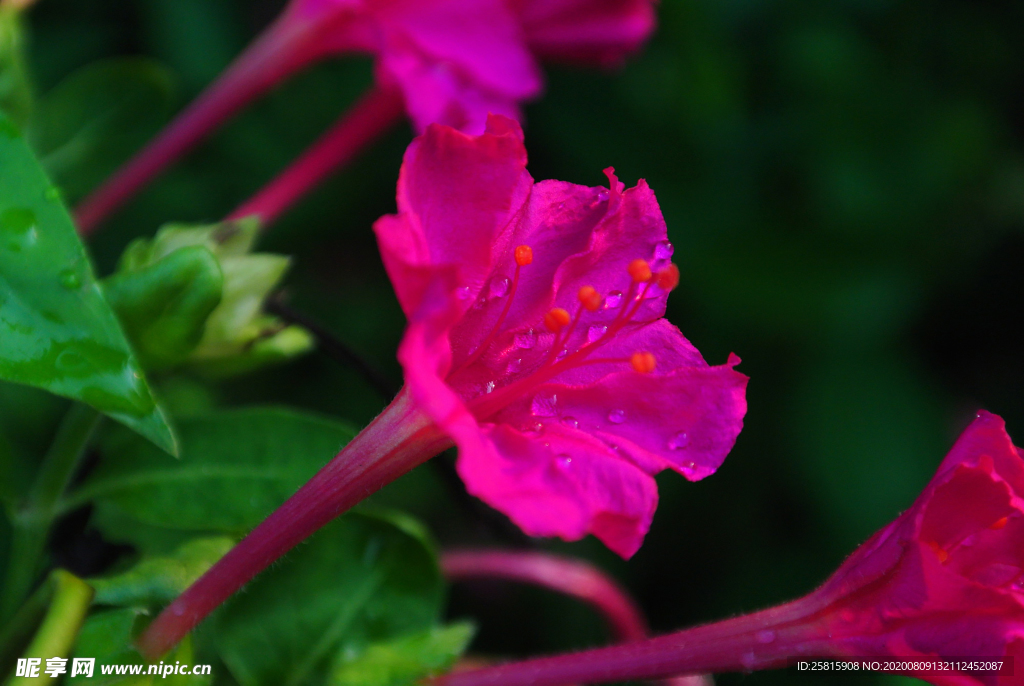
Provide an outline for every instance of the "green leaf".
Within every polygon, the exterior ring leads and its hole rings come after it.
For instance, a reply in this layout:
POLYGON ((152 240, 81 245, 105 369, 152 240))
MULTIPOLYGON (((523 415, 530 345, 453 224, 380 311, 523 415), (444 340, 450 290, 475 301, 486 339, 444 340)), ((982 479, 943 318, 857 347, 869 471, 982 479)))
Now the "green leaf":
MULTIPOLYGON (((166 677, 146 674, 148 667, 145 660, 134 647, 133 639, 146 618, 146 612, 137 607, 96 612, 87 619, 79 635, 74 657, 95 658, 95 662, 92 678, 81 675, 67 679, 66 684, 86 686, 109 686, 116 684, 123 686, 148 686, 152 684, 161 684, 165 686, 205 686, 212 681, 212 676, 170 675, 166 677), (103 675, 102 665, 122 665, 125 671, 131 670, 131 665, 142 665, 141 675, 103 675)), ((178 662, 189 665, 194 664, 191 637, 187 637, 162 661, 167 664, 178 662)))
POLYGON ((117 314, 143 365, 149 370, 159 370, 175 366, 186 360, 203 337, 207 319, 221 301, 224 280, 218 261, 212 252, 202 245, 179 249, 155 263, 131 272, 120 272, 105 280, 103 286, 107 298, 117 314))
POLYGON ((425 677, 436 675, 447 671, 462 654, 472 638, 475 630, 473 624, 464 622, 441 627, 433 627, 425 631, 403 636, 393 640, 368 645, 360 649, 346 649, 338 657, 327 681, 330 686, 407 686, 425 677))
POLYGON ((120 511, 144 523, 170 529, 237 534, 247 532, 302 485, 355 435, 350 427, 332 420, 281 408, 249 408, 184 419, 180 423, 181 459, 173 461, 127 432, 114 430, 99 443, 103 459, 95 471, 72 493, 63 508, 69 508, 95 500, 115 505, 120 511))
POLYGON ((154 606, 168 604, 205 572, 235 544, 234 539, 225 537, 194 539, 181 546, 172 556, 164 557, 146 558, 127 571, 114 577, 89 580, 96 592, 94 603, 102 605, 130 606, 135 605, 154 606))
POLYGON ((0 6, 0 113, 5 114, 20 127, 27 122, 32 106, 32 90, 25 56, 26 42, 21 16, 21 10, 6 6, 0 6))
POLYGON ((333 657, 348 647, 387 640, 409 633, 425 630, 435 623, 441 609, 442 583, 433 548, 416 525, 394 515, 351 513, 331 523, 261 576, 215 615, 211 630, 219 655, 241 686, 304 684, 325 673, 333 657))
POLYGON ((167 71, 152 61, 138 58, 115 58, 90 64, 75 72, 39 99, 29 125, 29 136, 46 169, 70 197, 79 197, 112 172, 119 163, 152 136, 162 123, 171 100, 171 79, 167 71))
POLYGON ((135 430, 168 452, 175 453, 175 441, 166 419, 156 403, 114 315, 95 280, 91 266, 67 212, 25 143, 7 120, 0 116, 0 379, 26 384, 86 403, 135 430))

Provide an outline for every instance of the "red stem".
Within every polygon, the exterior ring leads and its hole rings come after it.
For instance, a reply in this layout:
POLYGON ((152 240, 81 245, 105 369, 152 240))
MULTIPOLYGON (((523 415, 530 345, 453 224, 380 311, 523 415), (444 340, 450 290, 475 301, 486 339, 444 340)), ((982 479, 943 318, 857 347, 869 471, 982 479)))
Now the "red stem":
POLYGON ((389 406, 308 482, 193 584, 160 614, 138 639, 139 651, 148 658, 155 660, 167 652, 212 611, 268 566, 320 528, 390 482, 449 447, 451 443, 412 402, 404 388, 389 406))
POLYGON ((399 91, 391 88, 374 87, 366 94, 321 137, 284 171, 228 216, 229 221, 257 214, 264 228, 271 223, 285 210, 311 190, 332 172, 348 163, 366 147, 402 118, 404 111, 404 102, 399 91))
POLYGON ((216 80, 152 141, 76 207, 75 217, 80 233, 88 236, 107 217, 132 197, 164 169, 189 151, 209 134, 245 106, 321 54, 311 48, 312 37, 324 27, 299 20, 287 12, 260 35, 216 80))
POLYGON ((450 582, 477 579, 500 579, 529 583, 577 598, 593 606, 603 615, 616 637, 622 641, 640 640, 647 636, 647 625, 641 612, 624 589, 602 571, 585 562, 538 552, 498 551, 460 551, 445 553, 441 559, 442 569, 450 582))
POLYGON ((550 657, 530 660, 471 671, 448 674, 432 680, 432 686, 558 686, 573 684, 662 679, 679 675, 735 671, 750 671, 783 667, 804 656, 828 656, 835 653, 827 638, 828 631, 817 621, 819 605, 811 595, 805 599, 753 614, 641 641, 550 657))

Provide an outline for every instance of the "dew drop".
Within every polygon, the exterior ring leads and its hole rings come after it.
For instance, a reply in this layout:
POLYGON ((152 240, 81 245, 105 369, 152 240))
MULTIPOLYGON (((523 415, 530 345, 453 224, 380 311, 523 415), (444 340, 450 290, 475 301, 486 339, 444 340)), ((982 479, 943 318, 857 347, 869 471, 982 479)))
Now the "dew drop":
POLYGON ((556 407, 557 403, 557 395, 553 394, 539 394, 533 398, 531 405, 531 412, 534 416, 545 417, 554 417, 557 413, 556 407))
POLYGON ((674 253, 674 248, 670 242, 666 241, 660 241, 655 247, 653 256, 655 261, 660 261, 670 259, 674 253))
POLYGON ((535 332, 532 328, 524 332, 516 334, 514 338, 514 343, 517 348, 524 349, 530 349, 534 348, 537 342, 537 337, 535 332))
POLYGON ((623 294, 619 291, 610 291, 606 297, 604 307, 605 309, 609 309, 618 307, 622 304, 623 294))
POLYGON ((568 355, 568 349, 564 348, 557 354, 556 353, 555 359, 556 361, 560 361, 568 355))
POLYGON ((509 293, 511 281, 506 277, 495 277, 491 282, 489 288, 489 295, 492 299, 504 297, 509 293))
POLYGON ((694 461, 686 461, 682 466, 683 471, 687 473, 692 475, 695 471, 696 465, 694 461))
POLYGON ((185 608, 181 605, 175 603, 172 607, 172 613, 176 616, 183 616, 185 612, 185 608))
POLYGON ((540 435, 544 431, 544 426, 542 422, 537 422, 527 426, 523 429, 523 433, 527 435, 534 436, 540 435))
POLYGON ((44 198, 51 202, 58 202, 61 198, 61 194, 59 189, 55 186, 49 186, 44 192, 44 198))
POLYGON ((71 267, 60 271, 59 278, 61 286, 68 290, 73 290, 79 288, 81 284, 81 281, 77 273, 71 267))
POLYGON ((565 203, 563 202, 559 202, 557 206, 558 209, 564 209, 565 203))
POLYGON ((506 368, 506 372, 509 374, 516 374, 521 370, 522 362, 521 358, 515 358, 510 360, 506 368))
POLYGON ((752 652, 744 653, 740 658, 740 662, 743 667, 747 670, 753 670, 753 669, 757 663, 756 655, 752 652))
POLYGON ((484 392, 487 394, 492 393, 495 387, 495 382, 493 381, 489 381, 485 384, 484 388, 484 392))
POLYGON ((624 423, 626 418, 626 414, 624 410, 618 409, 614 409, 609 412, 607 417, 608 421, 613 424, 620 424, 624 423))
POLYGON ((567 454, 560 454, 556 456, 556 463, 560 468, 565 469, 569 468, 571 466, 572 460, 571 456, 567 454))
POLYGON ((607 326, 601 325, 594 325, 589 327, 587 335, 587 341, 592 343, 600 339, 607 331, 607 326))
POLYGON ((603 188, 598 191, 597 196, 599 202, 603 202, 609 200, 609 190, 603 188))
POLYGON ((669 439, 668 444, 669 449, 674 450, 679 450, 685 448, 689 443, 689 438, 686 432, 678 432, 669 439))
POLYGON ((575 429, 579 427, 579 422, 575 418, 570 416, 566 416, 561 420, 563 424, 571 428, 575 429))
POLYGON ((755 634, 755 638, 758 643, 765 644, 769 644, 775 641, 776 635, 775 631, 771 630, 763 630, 759 631, 755 634))
POLYGON ((469 286, 463 286, 456 289, 456 296, 461 300, 468 300, 472 297, 469 286))

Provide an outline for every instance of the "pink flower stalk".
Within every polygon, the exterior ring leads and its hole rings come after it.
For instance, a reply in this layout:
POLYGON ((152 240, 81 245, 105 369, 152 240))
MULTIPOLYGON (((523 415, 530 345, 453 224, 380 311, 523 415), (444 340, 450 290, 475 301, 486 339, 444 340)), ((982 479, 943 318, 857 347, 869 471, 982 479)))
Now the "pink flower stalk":
POLYGON ((81 233, 86 234, 163 170, 246 105, 307 65, 333 55, 361 53, 376 57, 376 86, 360 105, 366 117, 344 117, 318 145, 327 149, 302 162, 311 168, 293 172, 268 192, 274 199, 287 192, 296 197, 335 166, 344 163, 400 119, 403 106, 419 132, 435 121, 473 132, 482 131, 488 112, 519 117, 519 103, 539 96, 543 86, 538 57, 607 65, 617 63, 644 42, 654 28, 653 0, 331 0, 292 0, 282 14, 229 68, 162 133, 81 204, 75 213, 81 233), (347 135, 337 130, 350 126, 356 130, 347 135), (293 186, 302 178, 307 185, 293 186))
MULTIPOLYGON (((533 551, 475 550, 446 551, 441 557, 442 571, 449 582, 481 580, 506 580, 530 584, 576 598, 590 605, 602 615, 616 638, 623 642, 645 639, 648 632, 646 621, 641 611, 625 589, 601 570, 584 561, 533 551)), ((710 680, 697 676, 668 680, 665 686, 709 686, 710 680)))
POLYGON ((407 383, 393 403, 307 484, 165 610, 140 639, 141 650, 152 656, 164 653, 208 613, 280 555, 366 496, 454 443, 459 447, 458 468, 469 491, 510 516, 527 534, 576 540, 591 532, 624 558, 637 551, 650 524, 658 498, 653 474, 670 467, 694 482, 711 474, 721 464, 741 429, 747 378, 734 370, 738 357, 719 367, 709 366, 677 329, 663 318, 667 296, 679 281, 657 200, 644 182, 627 191, 609 171, 611 188, 590 188, 552 180, 535 184, 527 172, 521 131, 514 120, 493 116, 486 133, 475 137, 435 124, 408 148, 398 184, 398 214, 381 218, 375 227, 386 267, 409 322, 399 353, 407 383))
POLYGON ((1024 454, 1013 445, 1000 418, 983 411, 962 435, 912 507, 862 545, 821 588, 802 599, 769 610, 636 643, 445 676, 436 680, 437 686, 537 686, 656 678, 685 673, 751 670, 781 667, 807 656, 891 658, 897 662, 936 659, 1013 660, 1012 670, 961 671, 936 669, 901 672, 941 686, 1007 686, 1020 683, 1024 657, 1024 454))

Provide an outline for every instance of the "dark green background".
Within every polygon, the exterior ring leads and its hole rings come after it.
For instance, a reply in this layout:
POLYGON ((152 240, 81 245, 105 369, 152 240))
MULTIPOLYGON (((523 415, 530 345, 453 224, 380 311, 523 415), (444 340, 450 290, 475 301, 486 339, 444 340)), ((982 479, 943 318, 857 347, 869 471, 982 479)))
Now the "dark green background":
MULTIPOLYGON (((550 67, 547 94, 525 110, 533 176, 601 185, 603 167, 613 165, 627 184, 646 177, 662 204, 683 278, 668 313, 713 364, 736 351, 750 380, 747 425, 720 473, 696 485, 670 473, 659 478, 662 501, 647 543, 627 564, 590 541, 550 548, 592 558, 629 584, 660 631, 763 607, 805 593, 826 577, 856 545, 910 504, 977 407, 1004 415, 1011 433, 1024 442, 1022 319, 1024 192, 1024 7, 1009 0, 897 1, 662 0, 658 33, 642 55, 614 74, 550 67)), ((394 352, 404 324, 370 235, 372 220, 394 208, 394 183, 410 130, 403 126, 281 220, 261 247, 296 256, 288 287, 295 307, 316 317, 398 382, 394 352)), ((315 67, 249 110, 123 211, 92 243, 100 274, 108 273, 130 237, 150 234, 165 220, 218 220, 266 181, 319 134, 371 81, 370 61, 354 58, 315 67)), ((32 14, 32 62, 41 94, 90 61, 110 56, 148 55, 168 66, 178 83, 174 103, 152 105, 171 114, 210 82, 282 4, 269 0, 42 0, 32 14)), ((481 618, 476 652, 523 654, 594 644, 606 639, 588 611, 540 592, 481 585, 453 592, 452 614, 481 618)), ((288 402, 365 424, 385 403, 357 374, 318 354, 289 366, 215 388, 216 403, 288 402)), ((444 544, 493 542, 491 535, 468 517, 429 467, 412 474, 377 498, 421 514, 444 544)), ((897 683, 881 676, 821 677, 789 672, 720 677, 719 684, 897 683)), ((181 384, 165 391, 182 410, 198 396, 181 384)))

